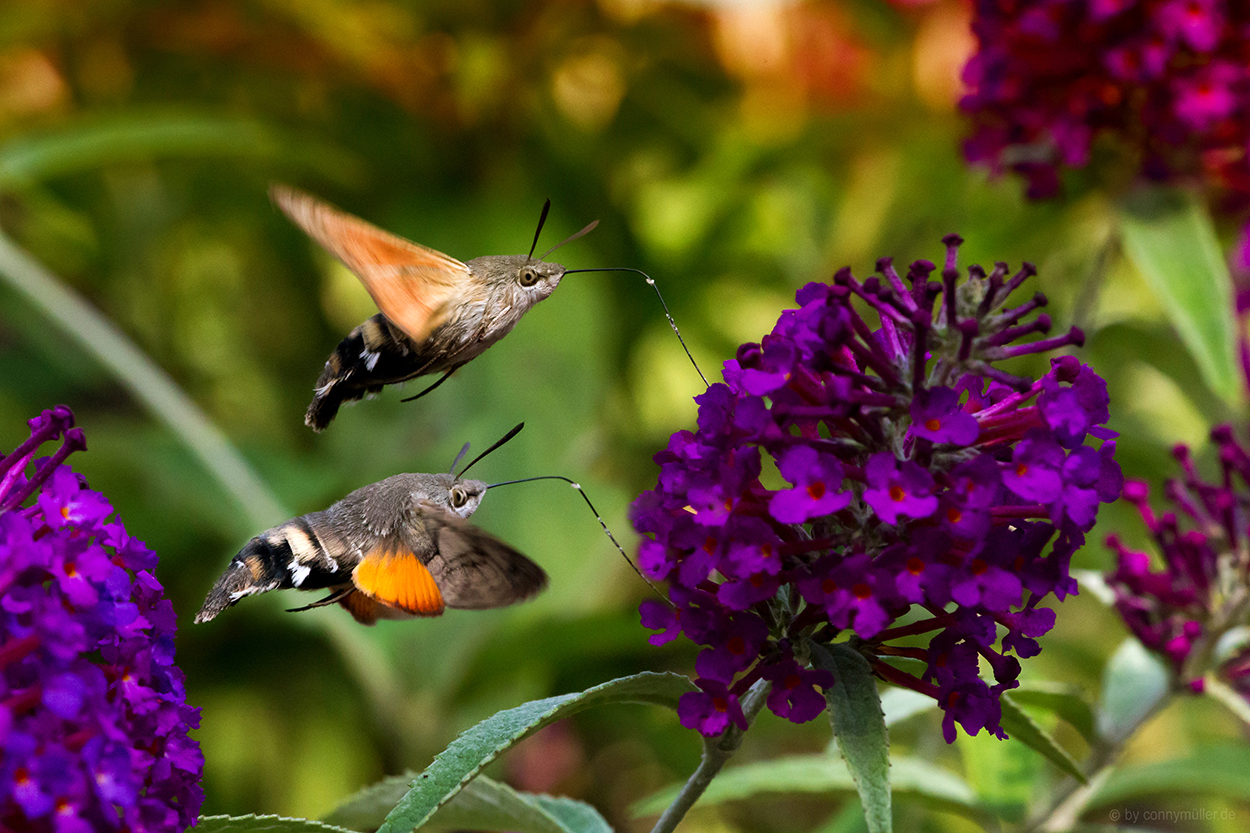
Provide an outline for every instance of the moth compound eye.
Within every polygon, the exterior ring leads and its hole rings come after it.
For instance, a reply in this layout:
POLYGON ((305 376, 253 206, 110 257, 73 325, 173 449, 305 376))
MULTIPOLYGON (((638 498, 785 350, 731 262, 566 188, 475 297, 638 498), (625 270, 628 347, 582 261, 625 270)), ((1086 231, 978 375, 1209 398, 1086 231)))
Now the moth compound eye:
POLYGON ((530 267, 524 267, 519 274, 519 281, 523 287, 528 287, 532 286, 538 281, 539 277, 538 273, 530 267))
POLYGON ((450 501, 453 508, 459 508, 465 505, 468 500, 468 494, 462 487, 456 486, 451 489, 450 496, 450 501))

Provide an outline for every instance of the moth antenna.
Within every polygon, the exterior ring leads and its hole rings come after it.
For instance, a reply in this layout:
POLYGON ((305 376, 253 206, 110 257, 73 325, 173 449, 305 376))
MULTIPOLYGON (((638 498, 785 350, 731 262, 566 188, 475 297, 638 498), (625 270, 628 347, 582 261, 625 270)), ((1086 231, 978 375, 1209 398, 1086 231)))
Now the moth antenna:
POLYGON ((565 245, 587 234, 591 231, 596 228, 599 222, 598 220, 594 220, 585 227, 554 246, 542 255, 539 259, 541 261, 545 260, 551 253, 565 245))
POLYGON ((571 485, 578 493, 592 512, 607 536, 635 573, 662 599, 672 607, 676 607, 640 570, 630 558, 608 527, 580 484, 568 478, 557 475, 546 475, 501 482, 487 485, 487 489, 496 487, 540 480, 561 480, 571 485))
POLYGON ((519 433, 525 427, 523 422, 517 425, 485 451, 480 454, 462 469, 456 479, 461 478, 472 466, 495 450, 509 441, 519 433))
POLYGON ((711 387, 687 346, 671 313, 654 279, 641 270, 627 267, 607 267, 605 268, 589 268, 570 270, 565 270, 565 275, 578 272, 610 272, 621 271, 637 273, 643 276, 656 293, 662 305, 666 317, 670 326, 677 337, 690 361, 706 387, 711 387))
POLYGON ((534 251, 538 240, 548 215, 550 207, 550 200, 548 197, 545 201, 540 214, 540 217, 534 238, 527 260, 532 260, 534 251))
POLYGON ((449 470, 449 472, 454 474, 456 467, 467 454, 470 448, 470 443, 466 442, 454 459, 449 470))

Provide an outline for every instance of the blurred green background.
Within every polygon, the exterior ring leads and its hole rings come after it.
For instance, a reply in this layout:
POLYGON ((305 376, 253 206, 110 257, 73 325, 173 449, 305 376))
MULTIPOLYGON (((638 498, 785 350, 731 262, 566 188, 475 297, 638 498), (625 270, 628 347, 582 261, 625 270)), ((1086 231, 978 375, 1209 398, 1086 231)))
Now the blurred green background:
MULTIPOLYGON (((426 399, 401 405, 414 386, 347 409, 322 436, 301 423, 314 379, 339 338, 374 310, 359 283, 268 204, 268 183, 291 181, 381 226, 461 259, 526 251, 544 198, 552 199, 546 246, 598 217, 600 229, 558 253, 568 267, 639 267, 655 277, 695 355, 710 377, 741 341, 758 341, 801 285, 846 264, 865 277, 879 256, 940 258, 943 233, 963 234, 962 262, 1035 261, 1058 328, 1079 322, 1090 336, 1082 357, 1110 380, 1125 472, 1157 481, 1170 472, 1166 449, 1179 440, 1203 447, 1209 424, 1234 417, 1208 392, 1136 276, 1105 252, 1110 203, 1074 176, 1067 200, 1031 206, 1014 180, 993 181, 961 164, 958 71, 972 47, 963 3, 812 2, 688 5, 652 0, 6 0, 0 19, 0 228, 111 321, 177 383, 247 459, 274 499, 240 502, 128 386, 25 296, 0 284, 0 449, 25 437, 24 419, 59 402, 73 407, 91 450, 72 461, 162 557, 158 573, 179 612, 178 662, 187 674, 188 701, 203 708, 206 813, 279 813, 316 818, 360 786, 406 767, 420 769, 462 729, 498 709, 647 669, 693 670, 689 646, 649 647, 635 610, 646 594, 575 494, 552 481, 492 491, 473 520, 544 564, 553 579, 546 595, 515 609, 359 628, 338 608, 288 616, 282 609, 312 600, 296 593, 251 599, 205 626, 190 623, 212 581, 251 535, 398 471, 446 471, 463 442, 482 450, 520 420, 527 430, 474 471, 487 481, 557 473, 579 480, 628 549, 627 503, 657 475, 650 458, 673 430, 693 425, 699 383, 643 279, 626 273, 572 275, 503 342, 426 399)), ((694 768, 700 746, 671 713, 627 707, 586 713, 531 738, 491 770, 517 786, 587 798, 623 829, 646 829, 627 807, 694 768)), ((1096 692, 1102 661, 1125 632, 1089 595, 1070 600, 1025 676, 1072 682, 1096 692)), ((771 800, 695 812, 690 830, 813 830, 835 816, 846 797, 771 800)), ((981 737, 945 747, 932 715, 893 733, 895 746, 969 772, 1004 773, 1021 752, 981 737)), ((1233 719, 1196 700, 1179 705, 1153 724, 1131 754, 1145 757, 1239 734, 1233 719)), ((742 751, 744 761, 821 748, 829 738, 827 722, 796 727, 765 714, 742 751)), ((1113 526, 1142 537, 1129 512, 1111 507, 1076 566, 1105 568, 1101 537, 1113 526)), ((905 829, 969 830, 958 817, 912 813, 905 829)), ((1060 734, 1079 756, 1081 740, 1060 734)))

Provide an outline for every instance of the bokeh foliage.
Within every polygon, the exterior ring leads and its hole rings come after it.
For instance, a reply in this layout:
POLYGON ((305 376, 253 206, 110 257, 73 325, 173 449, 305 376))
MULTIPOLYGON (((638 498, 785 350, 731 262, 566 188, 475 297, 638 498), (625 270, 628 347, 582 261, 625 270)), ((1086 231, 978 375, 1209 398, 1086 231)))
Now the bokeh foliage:
MULTIPOLYGON (((1206 387, 1137 276, 1106 252, 1112 207, 1074 176, 1068 199, 1029 205, 1018 184, 967 171, 959 156, 958 69, 971 46, 960 1, 894 7, 883 0, 694 6, 647 0, 191 0, 8 0, 0 20, 0 227, 134 339, 225 432, 290 512, 319 510, 352 489, 400 471, 444 471, 464 441, 482 449, 522 419, 527 430, 476 470, 489 481, 557 472, 579 481, 628 547, 627 502, 655 481, 650 457, 671 431, 692 424, 699 384, 643 280, 622 273, 572 275, 503 342, 425 400, 401 405, 398 390, 348 410, 320 437, 301 424, 313 380, 339 337, 373 311, 365 291, 268 204, 270 181, 292 181, 379 225, 460 258, 525 251, 544 196, 552 199, 547 245, 597 216, 600 229, 558 253, 566 266, 635 266, 655 276, 705 373, 766 331, 798 287, 847 264, 866 276, 878 256, 938 258, 941 234, 961 232, 966 262, 1035 260, 1058 327, 1078 322, 1090 336, 1082 356, 1110 380, 1125 473, 1160 481, 1174 441, 1203 445, 1208 425, 1234 417, 1206 387)), ((76 343, 7 286, 0 293, 0 449, 18 443, 25 418, 60 401, 74 408, 92 449, 75 463, 161 557, 160 576, 180 612, 179 661, 188 674, 189 701, 202 706, 208 813, 324 814, 352 790, 388 774, 422 766, 462 729, 498 709, 647 669, 691 669, 690 652, 649 647, 634 611, 647 589, 629 572, 574 493, 549 481, 492 492, 474 520, 544 564, 553 580, 546 595, 517 609, 384 625, 344 637, 345 614, 337 609, 287 616, 297 597, 252 599, 204 627, 189 620, 226 560, 260 528, 178 439, 76 343)), ((623 828, 632 803, 689 771, 699 754, 696 739, 669 715, 622 707, 582 714, 533 738, 490 771, 519 787, 585 797, 623 828)), ((1097 689, 1101 662, 1124 633, 1111 614, 1085 595, 1061 606, 1058 626, 1027 673, 1097 689)), ((894 748, 1000 779, 1003 801, 1017 800, 1031 777, 1058 777, 1019 750, 979 738, 944 747, 933 718, 891 730, 894 748)), ((791 831, 856 818, 844 795, 781 798, 695 813, 691 827, 791 831)), ((743 749, 743 760, 821 749, 827 730, 764 718, 743 749)), ((1237 732, 1230 719, 1198 703, 1139 745, 1215 741, 1237 732)), ((899 817, 917 829, 966 829, 958 818, 907 811, 899 817)), ((1076 566, 1102 569, 1108 561, 1095 536, 1076 566)), ((1102 524, 1139 532, 1129 514, 1113 506, 1102 524)))

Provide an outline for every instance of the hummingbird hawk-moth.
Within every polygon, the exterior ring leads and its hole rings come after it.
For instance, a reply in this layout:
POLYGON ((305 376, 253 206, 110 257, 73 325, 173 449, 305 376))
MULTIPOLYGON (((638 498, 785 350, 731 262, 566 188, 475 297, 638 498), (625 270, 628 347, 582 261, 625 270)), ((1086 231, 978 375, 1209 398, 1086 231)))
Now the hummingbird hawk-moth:
MULTIPOLYGON (((385 386, 440 372, 444 375, 419 396, 433 389, 455 371, 504 337, 533 305, 551 295, 566 272, 565 266, 543 260, 554 248, 535 260, 533 254, 537 233, 529 255, 483 256, 464 262, 385 231, 292 187, 274 184, 269 191, 274 202, 296 224, 360 278, 381 312, 350 331, 330 356, 316 384, 304 421, 316 431, 325 430, 342 405, 379 391, 385 386)), ((597 220, 564 242, 585 234, 597 225, 597 220)), ((538 230, 542 229, 550 203, 545 203, 538 230)))
MULTIPOLYGON (((378 620, 440 615, 445 608, 482 609, 502 607, 525 599, 544 589, 548 579, 542 568, 513 548, 468 522, 489 487, 485 482, 463 479, 462 474, 398 474, 356 490, 327 509, 296 517, 255 537, 237 554, 210 591, 194 622, 207 622, 244 597, 277 589, 328 590, 328 596, 299 610, 339 603, 360 623, 371 625, 378 620)), ((485 453, 514 436, 519 427, 485 453)))

